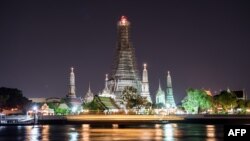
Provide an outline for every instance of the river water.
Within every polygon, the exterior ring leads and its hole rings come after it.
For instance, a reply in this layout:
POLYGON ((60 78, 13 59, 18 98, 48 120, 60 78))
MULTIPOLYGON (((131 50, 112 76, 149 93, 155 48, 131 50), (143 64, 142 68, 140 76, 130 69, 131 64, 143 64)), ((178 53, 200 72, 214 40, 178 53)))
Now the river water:
POLYGON ((149 140, 180 141, 182 140, 189 141, 212 141, 223 140, 223 125, 217 125, 195 124, 177 124, 163 124, 132 126, 120 126, 116 124, 100 127, 101 126, 94 127, 90 125, 86 124, 78 125, 46 125, 24 126, 0 126, 0 141, 42 141, 48 141, 52 140, 61 141, 78 141, 76 140, 87 141, 93 140, 100 141, 109 141, 116 140, 120 141, 129 140, 140 140, 142 141, 149 140))

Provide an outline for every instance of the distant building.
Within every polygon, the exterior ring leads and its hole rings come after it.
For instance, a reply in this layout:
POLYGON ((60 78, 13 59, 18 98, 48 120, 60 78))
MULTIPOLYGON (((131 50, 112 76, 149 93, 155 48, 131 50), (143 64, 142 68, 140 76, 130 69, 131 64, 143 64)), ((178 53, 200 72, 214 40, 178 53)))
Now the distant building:
POLYGON ((166 104, 165 97, 165 92, 163 91, 161 87, 160 80, 159 81, 159 85, 158 89, 156 93, 156 103, 157 105, 162 104, 163 104, 165 108, 166 104))
POLYGON ((135 57, 134 49, 130 40, 130 23, 125 16, 122 16, 117 25, 118 31, 118 37, 117 48, 114 62, 113 71, 108 81, 108 86, 110 91, 115 94, 116 98, 119 104, 122 101, 121 96, 123 91, 125 87, 130 86, 135 87, 140 94, 141 92, 141 82, 138 73, 135 57))
POLYGON ((71 70, 70 75, 69 91, 67 95, 66 96, 65 100, 67 104, 73 111, 74 112, 79 109, 82 109, 82 106, 81 106, 83 102, 81 98, 77 97, 76 98, 75 87, 75 78, 74 69, 72 66, 71 70))
POLYGON ((172 86, 172 82, 170 74, 170 71, 168 71, 167 77, 167 81, 166 96, 166 107, 169 108, 175 108, 176 106, 174 98, 173 90, 172 86))
POLYGON ((109 97, 115 100, 116 98, 115 94, 113 94, 115 93, 111 91, 108 86, 108 74, 106 74, 105 77, 105 86, 103 90, 99 95, 101 97, 109 97))
POLYGON ((247 100, 247 96, 244 90, 233 90, 233 91, 228 88, 227 91, 227 92, 235 94, 238 100, 241 100, 239 99, 243 100, 247 100))
POLYGON ((94 101, 98 104, 98 108, 102 111, 111 112, 118 112, 120 108, 119 107, 116 103, 113 98, 109 97, 105 97, 97 96, 98 95, 94 96, 94 101))
POLYGON ((61 102, 61 98, 53 97, 48 97, 50 98, 46 98, 46 102, 49 103, 49 102, 56 103, 60 103, 61 102))
POLYGON ((43 115, 54 115, 54 110, 49 108, 49 107, 45 102, 41 107, 38 112, 42 114, 43 115))
POLYGON ((69 87, 69 91, 67 95, 68 98, 76 98, 75 89, 75 78, 74 69, 75 68, 71 67, 70 77, 69 81, 70 79, 69 87))
POLYGON ((143 72, 141 86, 142 84, 141 96, 146 97, 149 102, 152 102, 150 95, 149 88, 148 73, 147 68, 147 64, 142 65, 144 66, 143 72))
POLYGON ((213 96, 210 90, 203 90, 205 91, 207 95, 212 96, 213 96))
POLYGON ((46 98, 27 98, 30 100, 34 103, 46 103, 46 98))
POLYGON ((32 101, 30 102, 37 103, 50 103, 51 102, 56 103, 60 103, 61 102, 61 98, 54 97, 50 97, 48 98, 27 98, 32 101))
POLYGON ((246 100, 247 100, 247 96, 244 90, 239 90, 235 91, 232 91, 232 93, 234 93, 236 95, 237 99, 246 100))
POLYGON ((84 98, 84 102, 87 103, 91 102, 93 100, 94 96, 94 95, 91 90, 90 85, 89 83, 89 86, 88 91, 85 95, 84 98))

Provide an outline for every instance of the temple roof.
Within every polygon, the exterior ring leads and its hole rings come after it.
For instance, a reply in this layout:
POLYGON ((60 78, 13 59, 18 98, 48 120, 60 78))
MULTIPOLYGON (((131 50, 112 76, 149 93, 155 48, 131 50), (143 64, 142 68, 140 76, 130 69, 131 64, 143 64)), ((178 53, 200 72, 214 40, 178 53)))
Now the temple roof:
POLYGON ((95 96, 94 99, 99 105, 101 109, 106 110, 119 109, 118 104, 117 106, 115 102, 112 98, 108 97, 95 96))
POLYGON ((157 96, 162 95, 164 95, 166 93, 162 90, 160 81, 159 79, 159 85, 158 89, 156 93, 157 96))

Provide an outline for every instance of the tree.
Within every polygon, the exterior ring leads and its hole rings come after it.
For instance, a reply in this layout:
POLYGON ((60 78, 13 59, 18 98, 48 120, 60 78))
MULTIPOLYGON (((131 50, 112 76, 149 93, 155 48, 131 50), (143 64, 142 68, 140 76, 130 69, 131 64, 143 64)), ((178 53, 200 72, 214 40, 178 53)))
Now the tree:
POLYGON ((0 95, 0 108, 4 106, 5 106, 6 103, 9 98, 9 95, 0 95))
POLYGON ((250 108, 250 100, 247 100, 246 103, 246 108, 250 108))
POLYGON ((237 100, 237 107, 236 108, 241 110, 239 112, 242 114, 246 113, 246 109, 247 107, 246 106, 247 102, 241 99, 237 100))
POLYGON ((192 113, 201 113, 199 112, 204 111, 210 109, 212 106, 212 97, 208 95, 207 94, 204 90, 194 89, 188 89, 187 91, 187 95, 182 102, 182 105, 187 112, 192 113))
POLYGON ((143 106, 144 108, 150 105, 146 98, 147 97, 143 97, 137 93, 137 89, 133 87, 129 86, 128 86, 126 87, 125 87, 122 93, 123 104, 125 104, 126 108, 129 109, 133 109, 133 108, 138 110, 142 108, 143 106))
POLYGON ((23 95, 21 90, 10 88, 1 87, 0 90, 0 109, 3 108, 8 108, 6 109, 15 108, 22 109, 29 103, 31 102, 25 97, 23 95))
POLYGON ((47 103, 47 104, 50 109, 54 109, 54 110, 60 105, 58 103, 50 102, 47 103))
POLYGON ((237 105, 237 98, 235 94, 227 91, 222 91, 220 94, 215 96, 214 98, 215 102, 217 105, 221 105, 224 112, 226 112, 231 109, 234 109, 237 105))
POLYGON ((56 115, 66 115, 70 113, 69 109, 61 108, 58 107, 54 109, 56 115))

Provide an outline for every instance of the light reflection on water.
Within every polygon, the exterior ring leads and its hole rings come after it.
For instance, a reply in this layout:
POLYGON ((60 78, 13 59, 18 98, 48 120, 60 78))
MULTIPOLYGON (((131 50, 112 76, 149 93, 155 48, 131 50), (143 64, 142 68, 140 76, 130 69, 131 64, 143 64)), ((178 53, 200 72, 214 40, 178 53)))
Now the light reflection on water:
POLYGON ((87 124, 80 125, 47 125, 25 126, 2 126, 0 129, 0 139, 5 141, 12 140, 41 141, 57 140, 64 141, 62 140, 73 141, 81 140, 86 141, 95 140, 99 141, 122 140, 164 140, 168 141, 183 140, 191 140, 189 141, 201 140, 212 141, 223 140, 223 126, 219 125, 214 125, 192 124, 158 124, 147 126, 146 125, 142 126, 121 126, 117 124, 112 125, 107 127, 93 127, 87 124))

